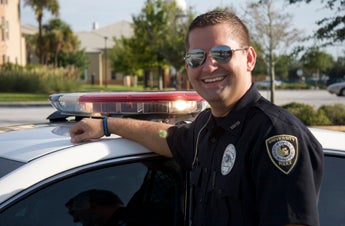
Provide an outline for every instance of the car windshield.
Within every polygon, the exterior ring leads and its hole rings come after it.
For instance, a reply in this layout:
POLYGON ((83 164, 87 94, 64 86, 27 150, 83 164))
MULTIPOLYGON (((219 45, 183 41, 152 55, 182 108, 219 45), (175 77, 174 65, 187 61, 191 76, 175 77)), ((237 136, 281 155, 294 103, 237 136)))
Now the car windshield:
POLYGON ((16 169, 25 164, 25 163, 17 161, 11 160, 4 158, 0 158, 0 178, 12 171, 16 169))

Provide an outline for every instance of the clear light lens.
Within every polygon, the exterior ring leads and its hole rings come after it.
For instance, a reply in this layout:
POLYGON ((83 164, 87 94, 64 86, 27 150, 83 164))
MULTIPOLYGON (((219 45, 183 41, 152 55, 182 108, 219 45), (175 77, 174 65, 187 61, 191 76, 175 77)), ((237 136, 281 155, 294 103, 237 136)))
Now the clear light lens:
POLYGON ((64 94, 55 94, 50 96, 49 99, 51 104, 58 110, 63 113, 70 114, 80 114, 81 111, 82 113, 82 109, 80 105, 79 104, 79 97, 83 94, 75 93, 66 93, 64 94))
POLYGON ((181 113, 185 112, 185 113, 189 112, 193 112, 197 110, 197 102, 195 101, 191 101, 177 100, 172 102, 172 109, 170 109, 174 112, 181 112, 181 113))

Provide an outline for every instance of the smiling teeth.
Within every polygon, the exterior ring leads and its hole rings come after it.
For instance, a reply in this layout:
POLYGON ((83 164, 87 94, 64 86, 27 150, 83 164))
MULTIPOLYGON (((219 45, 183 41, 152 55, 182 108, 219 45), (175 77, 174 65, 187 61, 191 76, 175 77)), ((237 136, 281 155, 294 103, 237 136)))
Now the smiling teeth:
POLYGON ((215 78, 209 79, 205 79, 204 82, 206 83, 210 83, 220 81, 224 79, 223 77, 217 77, 215 78))

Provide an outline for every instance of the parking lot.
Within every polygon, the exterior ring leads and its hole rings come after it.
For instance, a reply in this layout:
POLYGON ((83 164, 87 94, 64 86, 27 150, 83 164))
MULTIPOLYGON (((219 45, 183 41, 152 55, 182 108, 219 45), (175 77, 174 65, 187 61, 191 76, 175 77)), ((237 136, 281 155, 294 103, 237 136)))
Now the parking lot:
MULTIPOLYGON (((278 105, 282 105, 293 102, 304 103, 313 106, 314 108, 318 108, 323 105, 330 105, 338 103, 345 104, 345 97, 339 97, 335 95, 330 94, 327 90, 276 90, 275 97, 275 103, 278 105)), ((265 98, 270 99, 270 93, 269 91, 261 90, 261 93, 265 98)))
MULTIPOLYGON (((0 126, 4 126, 17 124, 30 123, 44 122, 49 115, 54 112, 54 110, 47 101, 47 104, 31 106, 33 105, 22 105, 20 106, 12 104, 13 105, 8 105, 4 104, 0 105, 0 126)), ((278 105, 282 105, 293 102, 305 103, 317 108, 323 105, 330 105, 338 103, 345 104, 345 97, 339 97, 335 95, 330 94, 325 90, 276 90, 275 97, 275 103, 278 105)), ((261 93, 265 98, 270 99, 270 94, 269 90, 260 90, 261 93)))

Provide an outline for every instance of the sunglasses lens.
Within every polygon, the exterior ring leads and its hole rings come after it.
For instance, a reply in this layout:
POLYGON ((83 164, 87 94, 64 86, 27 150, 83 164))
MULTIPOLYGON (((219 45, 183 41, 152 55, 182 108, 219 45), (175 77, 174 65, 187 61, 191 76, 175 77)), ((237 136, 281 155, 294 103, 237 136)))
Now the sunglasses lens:
MULTIPOLYGON (((211 47, 210 54, 211 54, 213 59, 217 61, 218 63, 225 64, 229 62, 232 56, 232 49, 228 46, 216 46, 212 48, 211 47)), ((206 57, 206 53, 204 50, 200 49, 195 49, 186 53, 185 60, 185 61, 190 67, 195 68, 196 68, 202 65, 205 61, 206 57)))
POLYGON ((205 51, 201 49, 195 49, 186 53, 185 60, 185 61, 190 67, 195 68, 199 67, 200 66, 204 63, 205 57, 205 51))
POLYGON ((226 46, 216 46, 211 49, 210 52, 213 58, 218 62, 222 64, 225 64, 229 62, 232 56, 232 52, 230 47, 226 46))

